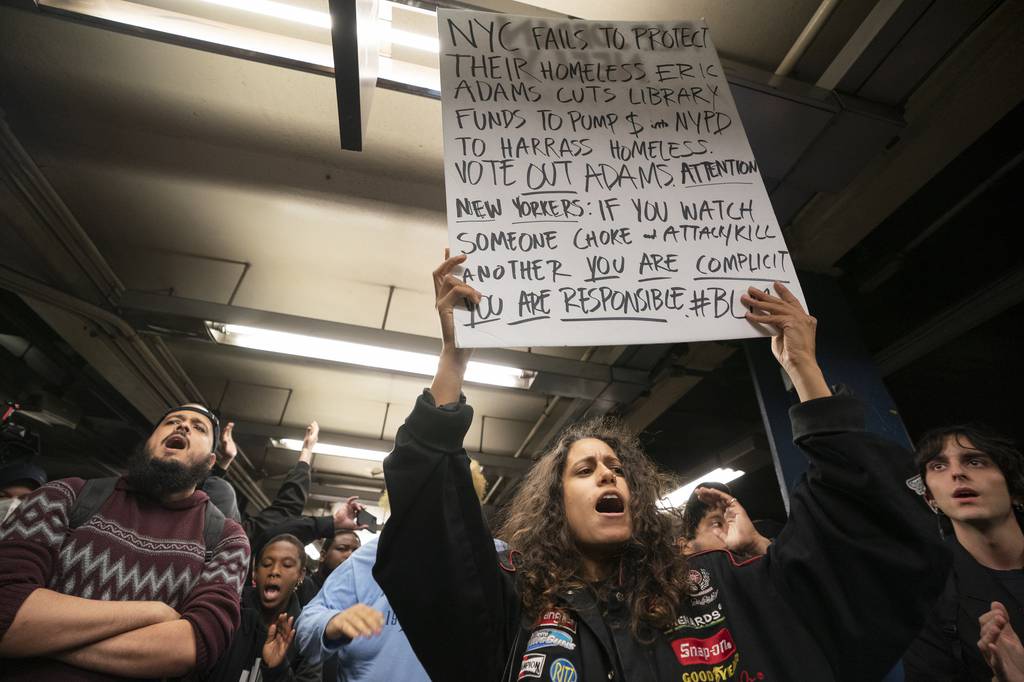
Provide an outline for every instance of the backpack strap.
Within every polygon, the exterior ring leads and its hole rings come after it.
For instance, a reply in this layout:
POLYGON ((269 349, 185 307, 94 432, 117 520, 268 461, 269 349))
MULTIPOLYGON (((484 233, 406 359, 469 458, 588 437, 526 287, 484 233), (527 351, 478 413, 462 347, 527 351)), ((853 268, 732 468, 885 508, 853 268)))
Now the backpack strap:
POLYGON ((95 515, 106 501, 112 495, 119 477, 108 477, 87 480, 75 500, 70 510, 68 526, 69 530, 73 530, 79 527, 95 515))
POLYGON ((214 555, 213 548, 217 545, 221 538, 225 522, 225 515, 221 511, 212 501, 208 500, 206 506, 203 536, 205 548, 205 563, 210 563, 214 555))
MULTIPOLYGON (((95 515, 114 491, 119 477, 108 477, 87 480, 77 496, 69 512, 68 529, 73 530, 81 526, 95 515)), ((208 564, 212 559, 214 554, 213 549, 219 541, 223 532, 226 517, 209 499, 206 504, 203 535, 205 550, 204 561, 208 564)))

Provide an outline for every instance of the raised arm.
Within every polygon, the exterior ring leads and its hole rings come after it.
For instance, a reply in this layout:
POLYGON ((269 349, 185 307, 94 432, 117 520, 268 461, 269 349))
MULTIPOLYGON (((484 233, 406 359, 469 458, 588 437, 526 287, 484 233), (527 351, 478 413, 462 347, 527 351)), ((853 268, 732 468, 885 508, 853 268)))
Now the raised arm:
POLYGON ((413 649, 432 680, 500 679, 518 624, 520 606, 509 575, 499 568, 493 541, 483 517, 470 474, 469 460, 461 443, 472 421, 472 410, 459 395, 470 352, 455 348, 452 307, 461 300, 479 301, 479 294, 450 273, 464 258, 447 258, 434 274, 435 293, 442 331, 442 351, 432 389, 422 395, 397 435, 395 448, 383 464, 392 513, 380 537, 374 576, 383 589, 413 649))
POLYGON ((258 553, 258 545, 270 537, 268 530, 291 519, 301 517, 308 497, 311 485, 311 465, 312 451, 317 442, 319 429, 317 422, 313 421, 308 425, 298 461, 289 472, 270 505, 246 521, 245 529, 253 543, 253 551, 258 553))
POLYGON ((805 311, 797 298, 783 284, 776 282, 774 286, 779 296, 773 296, 754 287, 750 287, 747 294, 740 299, 743 303, 754 308, 745 315, 748 320, 773 327, 777 333, 770 339, 773 353, 793 383, 801 402, 831 396, 831 391, 816 360, 816 334, 817 320, 805 311))
POLYGON ((795 385, 802 402, 790 409, 795 442, 809 458, 808 472, 790 496, 790 520, 770 548, 760 570, 768 570, 778 591, 807 624, 834 667, 837 680, 881 679, 913 640, 942 589, 951 559, 928 512, 904 482, 914 475, 911 455, 893 442, 865 430, 863 406, 851 396, 831 396, 814 356, 814 330, 816 323, 782 285, 776 284, 777 297, 754 290, 743 300, 756 309, 747 318, 773 326, 780 334, 772 340, 772 350, 795 385))
POLYGON ((437 370, 431 385, 430 390, 435 402, 439 406, 459 402, 465 372, 472 354, 472 349, 460 349, 456 347, 454 325, 454 307, 465 299, 479 304, 481 294, 452 274, 452 270, 467 260, 465 255, 449 257, 449 250, 445 249, 445 260, 433 273, 433 282, 442 335, 442 348, 437 370))

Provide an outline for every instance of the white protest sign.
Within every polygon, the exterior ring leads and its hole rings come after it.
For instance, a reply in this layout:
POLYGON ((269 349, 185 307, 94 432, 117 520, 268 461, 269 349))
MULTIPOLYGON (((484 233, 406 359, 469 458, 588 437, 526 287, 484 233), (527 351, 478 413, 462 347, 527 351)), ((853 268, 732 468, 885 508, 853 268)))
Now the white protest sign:
POLYGON ((465 11, 438 10, 448 227, 452 254, 468 254, 463 278, 485 296, 473 310, 456 310, 457 344, 463 347, 564 346, 653 343, 752 337, 767 333, 745 320, 740 297, 749 285, 767 289, 778 279, 804 301, 788 252, 707 27, 701 22, 646 23, 549 20, 465 11))

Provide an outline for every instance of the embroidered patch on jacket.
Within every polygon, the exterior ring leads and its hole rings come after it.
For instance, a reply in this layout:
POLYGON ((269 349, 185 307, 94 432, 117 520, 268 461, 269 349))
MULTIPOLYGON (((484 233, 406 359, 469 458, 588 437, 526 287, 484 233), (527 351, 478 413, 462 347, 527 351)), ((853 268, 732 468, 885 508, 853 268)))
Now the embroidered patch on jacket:
POLYGON ((736 648, 731 634, 728 628, 723 628, 709 638, 682 638, 671 641, 672 649, 681 665, 714 665, 724 661, 734 654, 736 648))
POLYGON ((571 651, 577 648, 572 636, 564 632, 554 629, 547 628, 540 630, 534 631, 531 636, 527 646, 526 651, 533 651, 537 649, 554 646, 560 647, 571 651))
POLYGON ((698 569, 691 569, 688 574, 688 582, 687 591, 690 596, 691 603, 695 605, 706 605, 718 599, 718 590, 711 587, 711 577, 709 572, 703 568, 698 569))
POLYGON ((544 665, 546 658, 546 654, 528 654, 523 657, 520 671, 518 676, 518 680, 522 680, 530 678, 541 678, 543 674, 544 665))
POLYGON ((550 678, 552 682, 577 682, 578 677, 577 672, 573 664, 566 659, 560 658, 552 662, 549 673, 550 678))
POLYGON ((566 611, 562 609, 551 609, 543 613, 534 625, 534 629, 539 628, 553 627, 562 629, 572 634, 576 634, 577 630, 577 626, 575 618, 566 611))

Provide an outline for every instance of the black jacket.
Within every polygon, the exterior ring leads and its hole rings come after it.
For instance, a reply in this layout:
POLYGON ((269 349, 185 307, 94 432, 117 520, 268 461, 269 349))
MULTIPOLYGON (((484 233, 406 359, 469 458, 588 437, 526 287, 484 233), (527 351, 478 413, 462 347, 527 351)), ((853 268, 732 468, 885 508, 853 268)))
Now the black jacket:
POLYGON ((1010 616, 1011 625, 1017 633, 1024 633, 1024 613, 1017 601, 998 580, 973 558, 951 533, 947 540, 953 551, 953 566, 942 594, 925 626, 904 657, 904 664, 907 682, 989 682, 993 675, 976 646, 980 636, 979 618, 990 609, 991 602, 1000 601, 1005 605, 1010 616))
MULTIPOLYGON (((228 648, 205 679, 210 682, 256 682, 260 680, 267 682, 321 682, 321 665, 310 663, 298 653, 294 643, 289 648, 285 661, 275 668, 268 668, 262 661, 262 648, 267 638, 267 628, 263 622, 258 596, 251 587, 243 591, 240 623, 228 648)), ((297 621, 302 607, 297 595, 293 593, 286 607, 286 612, 297 621)))
POLYGON ((853 398, 833 397, 807 402, 791 409, 795 439, 811 459, 808 475, 792 494, 790 521, 764 556, 738 565, 726 551, 709 552, 690 559, 692 587, 674 627, 652 634, 647 645, 629 635, 622 592, 613 588, 602 605, 589 588, 563 593, 561 608, 535 623, 523 622, 513 566, 499 564, 474 491, 462 441, 473 415, 464 403, 453 411, 438 409, 425 392, 398 433, 395 449, 383 465, 393 512, 382 533, 374 571, 421 662, 434 680, 483 682, 534 679, 567 682, 599 680, 659 681, 748 680, 789 681, 878 680, 891 668, 920 629, 945 580, 950 555, 935 532, 928 511, 903 483, 913 473, 909 452, 863 430, 863 410, 853 398))

